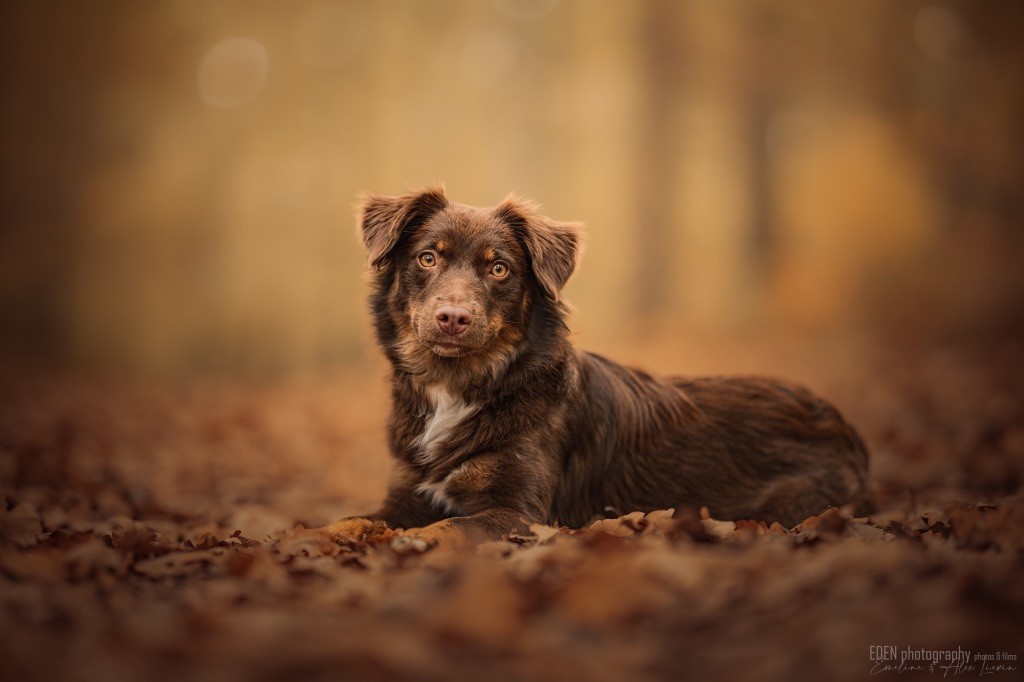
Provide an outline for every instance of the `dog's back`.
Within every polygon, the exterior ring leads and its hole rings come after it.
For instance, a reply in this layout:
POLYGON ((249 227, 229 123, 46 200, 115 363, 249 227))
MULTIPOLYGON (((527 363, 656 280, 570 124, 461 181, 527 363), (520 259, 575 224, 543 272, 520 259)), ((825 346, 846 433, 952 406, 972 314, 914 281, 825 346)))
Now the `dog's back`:
POLYGON ((867 453, 860 439, 834 407, 799 386, 760 377, 722 377, 658 379, 639 371, 625 368, 596 354, 579 354, 579 392, 571 428, 575 435, 564 454, 566 475, 557 495, 553 515, 558 521, 578 526, 608 505, 620 510, 646 510, 687 505, 706 506, 715 519, 757 518, 792 525, 829 506, 853 502, 863 509, 867 503, 866 487, 867 453))

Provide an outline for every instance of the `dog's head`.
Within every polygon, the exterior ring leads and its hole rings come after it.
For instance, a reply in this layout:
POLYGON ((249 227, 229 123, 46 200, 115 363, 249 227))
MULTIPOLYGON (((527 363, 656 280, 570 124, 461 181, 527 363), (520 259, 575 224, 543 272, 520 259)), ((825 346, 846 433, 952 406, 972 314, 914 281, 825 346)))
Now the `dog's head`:
POLYGON ((576 224, 557 222, 541 215, 535 205, 511 196, 495 208, 483 209, 450 203, 441 188, 431 188, 400 196, 367 195, 357 215, 376 285, 372 303, 379 338, 391 357, 416 373, 432 373, 431 369, 486 369, 515 357, 518 348, 538 324, 564 327, 561 290, 576 266, 581 232, 576 224))

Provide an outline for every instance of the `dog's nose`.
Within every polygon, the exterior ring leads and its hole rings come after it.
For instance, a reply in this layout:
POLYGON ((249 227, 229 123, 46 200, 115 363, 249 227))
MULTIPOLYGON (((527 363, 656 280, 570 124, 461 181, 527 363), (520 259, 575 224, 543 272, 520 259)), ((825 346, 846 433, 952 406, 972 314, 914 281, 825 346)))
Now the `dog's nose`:
POLYGON ((457 335, 463 333, 471 324, 473 320, 473 315, 468 309, 450 306, 442 306, 435 312, 435 317, 439 326, 442 331, 450 335, 457 335))

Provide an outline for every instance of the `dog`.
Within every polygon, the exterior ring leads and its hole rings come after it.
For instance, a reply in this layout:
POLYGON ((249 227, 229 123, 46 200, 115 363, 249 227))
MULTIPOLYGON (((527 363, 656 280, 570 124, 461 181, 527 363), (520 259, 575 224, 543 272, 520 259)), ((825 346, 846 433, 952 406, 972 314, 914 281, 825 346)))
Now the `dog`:
POLYGON ((442 188, 432 187, 399 196, 365 195, 356 216, 371 270, 370 308, 378 342, 392 366, 392 408, 387 435, 395 466, 383 504, 377 511, 317 529, 339 542, 392 528, 436 546, 458 547, 525 531, 535 522, 580 527, 611 508, 624 511, 704 506, 715 519, 756 519, 791 526, 833 505, 869 505, 866 482, 868 455, 862 440, 833 406, 798 385, 760 377, 657 378, 576 348, 570 343, 563 289, 580 255, 581 226, 544 217, 536 205, 512 195, 494 208, 480 209, 450 202, 442 188))

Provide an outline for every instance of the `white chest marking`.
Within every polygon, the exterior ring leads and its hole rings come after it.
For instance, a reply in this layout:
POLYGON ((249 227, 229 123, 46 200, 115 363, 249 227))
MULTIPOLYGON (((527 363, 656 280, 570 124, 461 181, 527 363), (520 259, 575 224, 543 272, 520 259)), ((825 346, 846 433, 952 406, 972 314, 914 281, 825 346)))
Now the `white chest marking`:
POLYGON ((422 433, 417 439, 417 445, 420 449, 419 459, 423 464, 433 460, 439 445, 449 438, 453 429, 474 413, 478 408, 474 405, 464 402, 460 397, 453 395, 442 387, 432 386, 426 389, 427 397, 433 405, 433 412, 426 422, 422 433))
POLYGON ((455 477, 462 473, 465 468, 465 463, 453 470, 441 481, 434 483, 426 482, 418 484, 415 488, 416 491, 424 495, 437 507, 448 513, 457 513, 457 509, 453 500, 446 494, 446 487, 453 477, 455 477))

